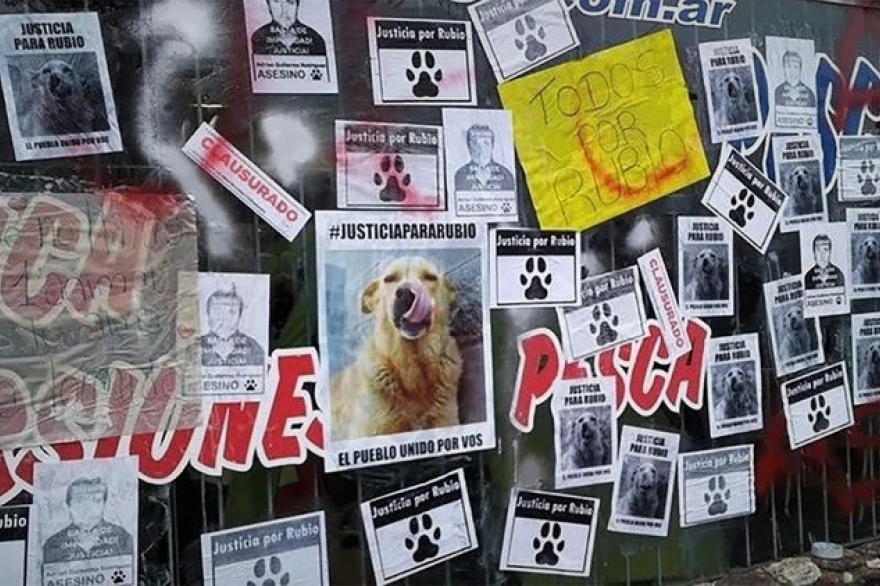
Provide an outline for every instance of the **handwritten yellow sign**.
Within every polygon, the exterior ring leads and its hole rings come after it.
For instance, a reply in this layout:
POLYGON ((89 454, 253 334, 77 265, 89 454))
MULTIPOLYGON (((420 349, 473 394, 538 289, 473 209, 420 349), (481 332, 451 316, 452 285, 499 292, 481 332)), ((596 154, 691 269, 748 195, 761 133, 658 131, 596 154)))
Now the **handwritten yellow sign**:
POLYGON ((515 141, 542 229, 586 229, 683 188, 710 175, 671 31, 665 30, 572 62, 500 85, 499 89, 504 106, 513 113, 515 141))

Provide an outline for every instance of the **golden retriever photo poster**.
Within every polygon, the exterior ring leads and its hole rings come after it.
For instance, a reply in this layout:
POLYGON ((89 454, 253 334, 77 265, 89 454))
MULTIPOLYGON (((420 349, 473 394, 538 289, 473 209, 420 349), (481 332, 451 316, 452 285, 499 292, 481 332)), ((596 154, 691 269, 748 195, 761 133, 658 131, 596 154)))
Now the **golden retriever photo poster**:
POLYGON ((780 232, 790 232, 815 224, 828 221, 828 212, 822 170, 822 152, 818 137, 815 133, 795 136, 774 136, 772 140, 772 148, 776 180, 778 184, 788 196, 783 212, 783 216, 779 226, 780 232))
POLYGON ((717 144, 731 141, 757 137, 762 131, 762 123, 757 96, 757 86, 754 65, 754 51, 751 39, 732 39, 728 40, 699 44, 699 48, 705 92, 708 99, 709 118, 712 142, 717 144))
POLYGON ((595 538, 598 525, 600 501, 596 498, 541 491, 514 489, 511 493, 508 507, 499 568, 504 571, 566 576, 589 577, 591 570, 595 538))
POLYGON ((557 381, 553 391, 551 406, 554 423, 555 471, 555 489, 594 485, 613 481, 613 468, 617 454, 617 411, 614 404, 616 388, 615 380, 610 377, 557 381))
POLYGON ((708 341, 706 378, 709 395, 709 411, 710 433, 713 439, 763 429, 761 360, 758 334, 753 333, 728 337, 712 338, 708 341))
POLYGON ((880 136, 840 136, 837 163, 838 177, 838 199, 842 202, 876 201, 880 192, 880 136))
POLYGON ((847 376, 845 362, 839 362, 791 380, 781 385, 781 393, 784 412, 786 419, 791 450, 796 450, 808 444, 829 436, 854 424, 853 406, 847 376))
POLYGON ((319 339, 322 373, 320 389, 330 418, 325 429, 327 471, 345 470, 493 448, 495 443, 486 225, 451 221, 420 214, 369 215, 357 212, 318 212, 316 224, 318 280, 319 339))
POLYGON ((15 155, 17 161, 70 157, 122 151, 122 144, 100 27, 97 13, 53 14, 26 14, 0 16, 0 37, 2 41, 0 52, 0 76, 15 155))
POLYGON ((875 313, 857 314, 851 315, 852 360, 852 378, 854 386, 853 401, 856 406, 874 402, 880 399, 880 312, 875 313))
POLYGON ((847 293, 849 282, 851 278, 850 261, 850 236, 846 222, 827 222, 810 226, 799 231, 801 264, 805 290, 804 313, 805 317, 816 317, 847 314, 851 311, 847 293))
POLYGON ((714 216, 678 216, 678 298, 682 314, 689 317, 714 317, 734 315, 733 272, 733 233, 730 225, 714 216))
POLYGON ((667 536, 670 517, 680 436, 676 434, 652 429, 624 426, 621 432, 619 457, 616 467, 617 478, 614 483, 612 497, 613 509, 609 520, 608 529, 616 532, 663 537, 667 536))
POLYGON ((850 299, 872 299, 880 296, 880 208, 846 209, 846 220, 849 237, 849 246, 851 273, 848 292, 850 299))
POLYGON ((764 290, 766 317, 771 336, 772 351, 778 377, 794 374, 810 367, 823 364, 825 360, 821 330, 818 326, 818 318, 806 318, 804 309, 805 295, 803 279, 799 274, 764 284, 764 290))
POLYGON ((691 351, 691 343, 686 331, 686 325, 667 271, 665 261, 659 248, 655 248, 639 257, 638 262, 645 285, 655 314, 661 326, 661 332, 669 357, 675 359, 691 351))
POLYGON ((815 72, 816 68, 815 42, 811 39, 801 39, 767 36, 766 41, 766 57, 768 69, 768 85, 770 89, 772 128, 778 132, 805 132, 817 129, 818 114, 815 72))
POLYGON ((9 586, 27 586, 26 579, 27 551, 31 506, 6 506, 0 509, 0 566, 3 570, 4 576, 9 586))
POLYGON ((691 452, 679 455, 678 474, 680 527, 687 527, 751 515, 756 511, 754 445, 748 444, 703 451, 691 452))

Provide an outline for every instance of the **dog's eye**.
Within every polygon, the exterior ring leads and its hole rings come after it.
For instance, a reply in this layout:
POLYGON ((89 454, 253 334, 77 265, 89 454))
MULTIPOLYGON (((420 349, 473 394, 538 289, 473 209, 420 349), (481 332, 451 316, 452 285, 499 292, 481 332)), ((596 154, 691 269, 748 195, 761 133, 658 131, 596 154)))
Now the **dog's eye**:
POLYGON ((438 280, 438 276, 436 274, 430 273, 423 273, 421 278, 425 281, 431 282, 435 282, 438 280))
POLYGON ((386 283, 393 283, 399 280, 399 278, 397 274, 393 273, 385 276, 383 280, 386 283))
POLYGON ((72 69, 69 67, 64 67, 63 70, 63 72, 68 74, 72 72, 72 69))

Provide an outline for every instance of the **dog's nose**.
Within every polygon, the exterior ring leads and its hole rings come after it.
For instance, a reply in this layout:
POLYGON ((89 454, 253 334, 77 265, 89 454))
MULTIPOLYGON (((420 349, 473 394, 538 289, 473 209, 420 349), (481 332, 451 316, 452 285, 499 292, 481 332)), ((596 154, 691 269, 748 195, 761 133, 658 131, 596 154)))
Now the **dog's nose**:
POLYGON ((409 284, 401 284, 395 291, 395 298, 393 308, 394 317, 398 319, 408 312, 413 305, 417 297, 409 284))

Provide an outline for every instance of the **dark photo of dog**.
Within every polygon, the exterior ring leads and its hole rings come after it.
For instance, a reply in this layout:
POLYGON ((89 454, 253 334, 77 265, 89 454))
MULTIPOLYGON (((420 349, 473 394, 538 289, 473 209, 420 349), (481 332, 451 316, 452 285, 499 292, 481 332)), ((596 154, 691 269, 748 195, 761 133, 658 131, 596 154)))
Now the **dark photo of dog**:
POLYGON ((621 463, 618 494, 616 510, 619 515, 646 518, 660 519, 664 517, 667 494, 669 490, 671 462, 629 455, 625 455, 621 463))
POLYGON ((560 414, 560 428, 557 432, 560 445, 559 453, 562 460, 561 470, 577 470, 610 465, 612 461, 612 411, 610 406, 600 407, 565 409, 560 414))
POLYGON ((816 160, 795 162, 779 164, 780 178, 780 185, 789 196, 783 215, 787 217, 812 215, 822 213, 824 209, 820 163, 816 160))
POLYGON ((852 253, 853 279, 854 284, 859 285, 880 283, 880 242, 876 236, 859 234, 852 237, 851 249, 852 253))
POLYGON ((729 298, 729 270, 728 247, 723 245, 705 245, 703 246, 687 246, 683 252, 684 260, 683 264, 685 289, 683 298, 687 301, 696 301, 725 300, 729 298))
POLYGON ((757 415, 758 411, 758 405, 757 388, 755 384, 755 364, 752 360, 714 366, 711 371, 713 405, 716 423, 757 415))
POLYGON ((864 339, 856 341, 857 355, 858 390, 880 389, 880 339, 874 338, 872 339, 864 339))
POLYGON ((759 121, 751 70, 748 66, 739 67, 710 71, 709 75, 712 91, 712 105, 716 128, 724 128, 759 121))
POLYGON ((818 336, 816 330, 816 318, 804 318, 802 302, 792 302, 773 308, 772 313, 774 320, 774 328, 779 356, 783 362, 818 350, 818 336))

